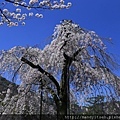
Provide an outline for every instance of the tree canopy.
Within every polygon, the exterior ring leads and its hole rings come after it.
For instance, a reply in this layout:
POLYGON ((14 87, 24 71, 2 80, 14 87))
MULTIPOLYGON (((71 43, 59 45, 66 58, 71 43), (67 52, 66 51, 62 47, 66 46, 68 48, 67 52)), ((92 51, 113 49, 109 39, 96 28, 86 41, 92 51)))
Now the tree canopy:
POLYGON ((28 47, 16 46, 6 51, 2 49, 0 56, 0 70, 1 74, 7 73, 12 75, 12 80, 19 79, 22 81, 18 89, 18 93, 17 97, 13 96, 9 103, 9 104, 15 103, 11 109, 3 109, 3 113, 24 113, 26 108, 29 114, 33 114, 37 112, 40 106, 36 106, 39 100, 41 90, 48 93, 49 98, 51 96, 55 103, 56 109, 49 108, 53 110, 53 114, 60 111, 60 114, 68 114, 72 108, 72 104, 76 103, 80 106, 86 105, 85 104, 86 99, 93 96, 102 95, 107 96, 106 101, 114 98, 117 100, 119 99, 120 91, 120 78, 114 74, 113 70, 117 65, 112 57, 108 54, 106 50, 106 46, 101 38, 93 31, 89 31, 82 28, 77 24, 76 24, 71 20, 64 20, 59 24, 55 26, 54 32, 52 36, 52 40, 50 44, 46 45, 44 49, 42 50, 36 47, 28 47), (29 111, 26 107, 26 102, 29 103, 29 111))

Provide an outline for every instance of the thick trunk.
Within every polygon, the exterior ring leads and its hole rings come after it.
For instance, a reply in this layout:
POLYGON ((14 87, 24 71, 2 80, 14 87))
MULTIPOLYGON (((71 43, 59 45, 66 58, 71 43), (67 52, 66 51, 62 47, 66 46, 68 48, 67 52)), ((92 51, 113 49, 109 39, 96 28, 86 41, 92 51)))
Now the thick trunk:
POLYGON ((55 78, 49 73, 41 68, 39 65, 35 65, 31 62, 26 59, 27 58, 22 57, 21 60, 22 61, 24 62, 33 68, 36 69, 50 78, 55 85, 57 89, 57 94, 55 94, 54 90, 52 91, 50 90, 51 93, 56 104, 57 108, 57 114, 59 118, 58 120, 64 120, 64 117, 68 115, 69 113, 69 108, 70 104, 69 93, 70 92, 69 88, 70 90, 69 85, 69 69, 72 62, 73 60, 74 62, 75 58, 82 49, 81 48, 79 49, 74 53, 72 57, 70 57, 64 53, 63 52, 64 59, 65 57, 64 64, 62 71, 61 82, 59 87, 59 84, 55 78))
POLYGON ((69 57, 65 54, 64 53, 65 61, 64 59, 64 64, 62 72, 61 80, 60 89, 61 90, 60 93, 60 102, 61 100, 60 109, 60 115, 62 115, 62 119, 63 118, 69 114, 69 110, 68 112, 69 108, 69 102, 70 104, 69 97, 69 68, 71 64, 72 61, 70 57, 69 57))

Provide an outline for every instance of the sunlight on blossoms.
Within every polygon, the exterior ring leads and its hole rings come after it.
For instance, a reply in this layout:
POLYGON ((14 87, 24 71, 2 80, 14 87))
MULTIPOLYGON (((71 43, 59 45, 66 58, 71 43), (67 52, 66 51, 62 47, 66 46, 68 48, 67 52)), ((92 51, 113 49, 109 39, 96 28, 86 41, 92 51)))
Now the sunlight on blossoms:
MULTIPOLYGON (((66 110, 69 109, 71 114, 78 114, 82 109, 83 113, 85 112, 94 112, 90 106, 96 105, 96 102, 100 103, 104 103, 104 114, 112 114, 117 112, 120 105, 116 102, 119 100, 120 90, 120 78, 113 73, 114 66, 118 65, 107 52, 105 48, 106 46, 103 40, 93 31, 86 30, 76 24, 71 20, 61 20, 60 24, 56 25, 54 31, 52 35, 52 41, 41 50, 40 48, 27 46, 29 47, 16 46, 8 50, 4 50, 0 51, 0 71, 1 75, 9 74, 12 82, 16 80, 20 80, 16 95, 11 95, 12 88, 7 88, 5 98, 1 101, 0 108, 2 114, 26 114, 26 109, 28 114, 40 114, 40 111, 42 111, 41 115, 42 114, 46 113, 55 115, 57 111, 60 107, 66 110), (116 103, 114 109, 109 108, 113 102, 116 103), (69 103, 68 107, 63 107, 67 104, 65 103, 69 103), (91 100, 93 101, 91 104, 91 100), (29 106, 29 110, 27 109, 29 106)), ((24 20, 27 16, 31 16, 42 17, 42 14, 37 13, 21 14, 21 10, 17 9, 17 13, 12 15, 16 18, 23 16, 24 20)), ((11 22, 7 25, 18 26, 19 23, 17 21, 11 22)), ((3 13, 8 14, 8 10, 6 8, 3 13)), ((21 21, 21 25, 25 25, 25 21, 21 21)))
POLYGON ((1 20, 0 21, 0 25, 8 24, 6 25, 10 27, 15 26, 17 26, 23 24, 21 23, 26 21, 25 20, 29 19, 29 17, 43 18, 43 14, 42 13, 38 13, 38 10, 41 9, 46 9, 50 10, 59 9, 67 9, 71 7, 72 5, 72 3, 70 2, 67 3, 63 0, 39 0, 41 1, 37 0, 14 0, 16 1, 10 0, 5 0, 4 2, 0 2, 0 16, 1 20), (9 5, 9 4, 14 6, 12 7, 14 8, 10 8, 9 5))

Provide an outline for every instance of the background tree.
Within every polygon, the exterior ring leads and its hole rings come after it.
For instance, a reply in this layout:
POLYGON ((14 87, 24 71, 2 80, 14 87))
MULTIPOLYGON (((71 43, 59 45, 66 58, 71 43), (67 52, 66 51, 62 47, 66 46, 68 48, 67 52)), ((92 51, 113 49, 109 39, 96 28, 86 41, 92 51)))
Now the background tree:
POLYGON ((86 102, 88 103, 86 104, 88 105, 84 106, 84 113, 87 114, 93 115, 96 114, 94 115, 98 114, 96 115, 109 114, 115 114, 113 115, 118 114, 119 114, 119 109, 120 111, 119 107, 120 105, 120 101, 116 100, 113 98, 112 99, 108 101, 108 99, 106 102, 106 97, 108 96, 99 96, 99 95, 95 97, 88 98, 86 102))
POLYGON ((25 20, 32 17, 43 18, 43 15, 40 10, 43 9, 51 10, 60 9, 58 10, 62 9, 66 9, 70 8, 72 4, 71 3, 71 2, 66 3, 64 0, 1 0, 0 3, 0 16, 1 20, 0 21, 0 25, 7 24, 7 26, 11 27, 12 26, 18 26, 19 24, 21 25, 25 25, 25 20))
POLYGON ((101 96, 97 95, 99 96, 89 98, 86 102, 87 102, 88 106, 87 104, 86 109, 87 112, 85 113, 90 114, 105 114, 104 103, 105 103, 104 98, 104 96, 101 96))
POLYGON ((82 107, 85 103, 86 98, 90 98, 92 96, 96 96, 97 94, 102 95, 108 95, 108 99, 113 98, 113 97, 117 100, 119 100, 120 90, 120 81, 119 77, 115 75, 112 71, 117 65, 114 60, 106 51, 106 47, 100 37, 93 31, 88 31, 82 28, 78 25, 74 23, 70 20, 64 20, 58 25, 56 25, 53 35, 52 39, 51 44, 45 46, 43 50, 38 49, 40 48, 30 47, 27 48, 19 46, 16 46, 7 51, 1 51, 0 61, 0 66, 1 74, 7 73, 12 75, 13 81, 15 77, 20 79, 21 83, 18 89, 18 95, 14 96, 9 103, 9 106, 13 102, 15 103, 13 108, 11 109, 6 108, 2 113, 18 113, 23 114, 26 109, 26 102, 28 103, 27 110, 29 114, 38 113, 40 106, 38 106, 38 102, 40 97, 41 83, 42 81, 42 88, 44 92, 48 92, 50 94, 48 96, 53 98, 56 108, 55 110, 53 107, 51 114, 57 114, 65 115, 70 114, 70 110, 72 109, 71 104, 74 100, 82 107), (113 92, 113 88, 114 90, 114 95, 113 92))

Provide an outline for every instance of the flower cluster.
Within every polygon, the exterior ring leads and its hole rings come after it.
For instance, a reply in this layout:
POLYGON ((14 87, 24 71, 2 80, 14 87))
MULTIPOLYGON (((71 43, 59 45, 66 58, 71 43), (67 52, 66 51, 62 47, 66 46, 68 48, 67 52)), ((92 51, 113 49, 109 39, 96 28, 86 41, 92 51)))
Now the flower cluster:
POLYGON ((24 0, 25 1, 21 0, 14 0, 16 1, 10 0, 6 0, 6 1, 1 3, 3 9, 0 8, 0 15, 1 19, 0 21, 0 25, 7 24, 7 26, 11 27, 12 26, 18 26, 19 24, 21 25, 25 25, 25 20, 29 18, 30 17, 32 17, 43 18, 43 14, 39 13, 37 13, 32 9, 47 9, 51 10, 56 9, 67 9, 71 7, 72 3, 68 2, 66 5, 64 0, 57 1, 47 0, 40 1, 36 0, 28 0, 30 1, 24 0), (7 7, 7 4, 13 4, 15 6, 16 10, 14 12, 13 8, 11 11, 11 8, 4 8, 5 4, 7 7))
MULTIPOLYGON (((56 87, 51 79, 53 75, 58 85, 64 80, 62 75, 66 72, 66 76, 69 76, 69 82, 70 90, 71 98, 70 96, 71 104, 74 102, 79 102, 79 104, 85 103, 85 100, 91 96, 96 96, 97 94, 104 95, 108 94, 109 99, 114 96, 118 99, 120 92, 120 78, 113 73, 111 68, 113 68, 115 64, 113 64, 114 62, 110 55, 106 51, 106 47, 103 42, 101 38, 93 31, 87 31, 71 21, 72 20, 64 20, 58 25, 56 25, 53 36, 53 39, 50 44, 45 46, 45 47, 42 51, 38 48, 29 47, 27 48, 18 46, 11 49, 7 51, 1 51, 0 56, 0 70, 1 74, 6 73, 4 72, 11 73, 15 73, 20 77, 21 83, 18 91, 22 95, 19 97, 17 105, 19 105, 20 110, 16 109, 16 111, 23 113, 24 109, 25 101, 26 94, 30 91, 34 90, 35 94, 40 94, 40 92, 36 92, 41 90, 41 80, 44 90, 50 92, 50 88, 54 90, 53 94, 57 94, 56 87), (69 72, 64 71, 64 67, 67 60, 71 62, 69 68, 69 72), (33 63, 32 65, 33 67, 30 66, 21 60, 23 57, 33 63), (38 68, 46 71, 50 74, 44 74, 47 72, 42 72, 37 69, 33 69, 36 67, 34 65, 40 66, 38 68), (21 99, 21 96, 23 96, 24 99, 21 99), (114 91, 112 88, 114 85, 114 91)), ((35 96, 35 100, 27 98, 27 102, 32 105, 31 106, 30 110, 33 115, 32 110, 36 106, 33 101, 37 102, 39 97, 37 99, 35 96)), ((6 96, 7 100, 10 96, 6 96)), ((10 104, 14 101, 11 100, 10 104)), ((8 10, 4 10, 5 13, 8 10)), ((10 112, 8 110, 7 114, 10 112)), ((49 108, 52 110, 52 107, 49 108)), ((29 14, 33 15, 32 13, 29 14)), ((36 113, 36 111, 33 112, 36 113)), ((9 89, 8 92, 9 94, 9 89)))

